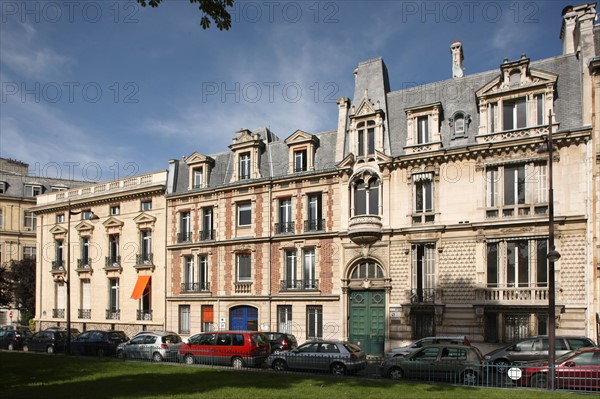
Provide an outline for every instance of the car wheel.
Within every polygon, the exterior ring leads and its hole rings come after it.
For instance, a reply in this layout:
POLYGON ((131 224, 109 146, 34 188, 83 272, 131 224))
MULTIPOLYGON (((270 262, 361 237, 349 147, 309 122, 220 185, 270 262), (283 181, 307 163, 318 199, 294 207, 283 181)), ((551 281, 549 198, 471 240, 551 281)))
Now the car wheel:
POLYGON ((162 362, 163 359, 160 353, 156 352, 153 355, 152 360, 155 362, 162 362))
POLYGON ((494 362, 494 363, 496 367, 496 371, 500 374, 505 374, 510 367, 511 363, 507 360, 505 359, 499 359, 494 362))
POLYGON ((333 375, 345 375, 346 373, 346 367, 344 364, 340 363, 335 363, 330 366, 330 370, 333 375))
POLYGON ((118 352, 117 350, 117 358, 122 359, 126 358, 125 357, 124 351, 123 350, 119 350, 118 352))
POLYGON ((105 353, 105 350, 103 348, 99 348, 97 351, 97 356, 99 357, 103 357, 105 353))
POLYGON ((461 379, 464 385, 476 385, 478 376, 476 372, 472 370, 467 370, 462 374, 462 378, 461 379))
POLYGON ((22 349, 24 349, 22 350, 26 352, 29 351, 29 349, 27 345, 24 345, 22 349))
POLYGON ((547 374, 537 374, 532 378, 531 383, 531 387, 546 389, 548 384, 547 374))
POLYGON ((13 343, 9 343, 8 346, 8 350, 11 351, 15 349, 14 346, 14 344, 13 343))
POLYGON ((395 380, 402 379, 404 376, 404 374, 402 369, 398 367, 392 367, 388 372, 388 377, 392 379, 397 379, 395 380))
POLYGON ((184 361, 185 364, 192 365, 194 364, 194 358, 193 356, 188 354, 188 355, 185 356, 184 361))
POLYGON ((234 357, 236 358, 233 358, 231 363, 234 369, 241 369, 244 365, 242 358, 238 357, 234 357))
POLYGON ((286 362, 282 359, 275 359, 272 364, 272 368, 277 371, 285 371, 287 370, 287 366, 286 362))
POLYGON ((52 354, 54 353, 54 347, 52 346, 48 346, 47 349, 47 353, 52 354))

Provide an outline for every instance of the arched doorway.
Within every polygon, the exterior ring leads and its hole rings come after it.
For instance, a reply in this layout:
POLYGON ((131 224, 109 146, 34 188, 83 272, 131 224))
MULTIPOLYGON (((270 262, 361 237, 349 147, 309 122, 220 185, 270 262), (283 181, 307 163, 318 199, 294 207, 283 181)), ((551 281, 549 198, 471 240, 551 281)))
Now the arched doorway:
POLYGON ((258 331, 258 312, 257 308, 250 306, 244 305, 232 307, 229 312, 230 318, 229 316, 230 324, 229 329, 239 331, 241 330, 258 331))
POLYGON ((370 259, 355 265, 350 272, 349 277, 349 340, 360 345, 367 354, 376 355, 383 355, 385 343, 386 321, 386 297, 384 273, 380 265, 370 259))

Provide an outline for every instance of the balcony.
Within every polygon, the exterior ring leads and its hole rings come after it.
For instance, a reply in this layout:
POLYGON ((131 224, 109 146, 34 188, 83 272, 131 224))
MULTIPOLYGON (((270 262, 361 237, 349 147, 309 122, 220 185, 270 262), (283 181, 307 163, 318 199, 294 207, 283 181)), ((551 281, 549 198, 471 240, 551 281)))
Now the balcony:
POLYGON ((51 273, 56 274, 63 273, 67 270, 65 270, 65 265, 64 261, 60 260, 56 260, 58 261, 52 261, 51 269, 51 273))
POLYGON ((107 309, 106 312, 106 319, 109 320, 120 320, 120 310, 116 309, 107 309))
POLYGON ((304 232, 309 232, 324 231, 325 229, 325 220, 323 219, 317 219, 315 220, 305 220, 304 223, 304 232))
POLYGON ((138 309, 136 312, 136 320, 152 321, 152 310, 144 310, 138 309))
POLYGON ((356 216, 353 216, 349 221, 348 233, 351 240, 357 244, 371 244, 381 239, 382 233, 382 226, 381 217, 378 215, 360 215, 356 216))
POLYGON ((78 318, 81 319, 91 319, 91 309, 78 309, 78 318))
POLYGON ((419 288, 415 289, 410 289, 410 304, 429 304, 440 303, 442 299, 442 293, 441 289, 431 288, 419 288))
POLYGON ((91 272, 92 270, 91 260, 92 259, 88 258, 77 259, 77 266, 76 271, 79 272, 91 272))
POLYGON ((147 253, 145 254, 137 254, 136 257, 136 263, 134 267, 137 269, 144 269, 149 268, 154 269, 153 257, 153 253, 147 253))
POLYGON ((52 318, 64 318, 65 316, 65 309, 52 309, 52 318))
POLYGON ((192 233, 190 232, 183 232, 177 234, 177 243, 183 243, 192 242, 192 233))
POLYGON ((546 306, 548 303, 548 287, 535 287, 527 286, 523 287, 507 286, 500 286, 498 287, 489 287, 476 289, 476 302, 482 304, 499 304, 506 305, 515 304, 522 305, 526 304, 531 305, 541 305, 546 306))
POLYGON ((518 218, 530 216, 548 216, 548 203, 541 203, 532 205, 525 204, 506 206, 499 208, 491 208, 486 210, 486 219, 503 218, 511 218, 516 217, 518 218))
POLYGON ((108 256, 110 257, 105 257, 105 265, 104 269, 107 270, 120 270, 121 268, 121 256, 108 256))
POLYGON ((252 286, 252 282, 236 282, 235 284, 234 282, 235 293, 250 294, 252 286))
POLYGON ((319 290, 319 280, 314 279, 312 280, 280 280, 280 291, 292 291, 313 290, 319 290))
POLYGON ((275 223, 275 234, 294 234, 295 232, 295 222, 286 222, 282 223, 275 223))
POLYGON ((181 286, 181 292, 183 293, 194 292, 210 292, 210 282, 200 282, 196 283, 182 283, 181 286))
POLYGON ((215 230, 203 230, 199 232, 200 240, 201 241, 208 241, 215 240, 215 230))

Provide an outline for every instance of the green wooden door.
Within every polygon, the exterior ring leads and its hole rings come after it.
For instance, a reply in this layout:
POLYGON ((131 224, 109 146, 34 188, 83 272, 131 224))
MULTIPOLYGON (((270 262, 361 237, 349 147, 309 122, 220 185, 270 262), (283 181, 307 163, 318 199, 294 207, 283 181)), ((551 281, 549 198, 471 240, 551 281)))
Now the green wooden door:
POLYGON ((359 344, 366 353, 372 355, 383 355, 384 350, 385 330, 385 291, 352 291, 350 295, 350 304, 349 337, 351 342, 359 344))

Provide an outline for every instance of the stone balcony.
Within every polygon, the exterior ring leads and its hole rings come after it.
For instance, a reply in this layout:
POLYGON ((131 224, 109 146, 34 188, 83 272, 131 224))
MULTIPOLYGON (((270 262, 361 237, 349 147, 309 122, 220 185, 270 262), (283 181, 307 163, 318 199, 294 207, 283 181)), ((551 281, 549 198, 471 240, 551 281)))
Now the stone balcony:
POLYGON ((548 305, 548 287, 533 287, 529 286, 523 287, 506 286, 504 287, 494 287, 476 288, 476 303, 488 305, 494 304, 505 305, 525 305, 548 305))
POLYGON ((350 239, 357 244, 371 244, 381 239, 382 233, 382 226, 381 217, 378 215, 359 215, 351 217, 349 221, 348 232, 350 239))

